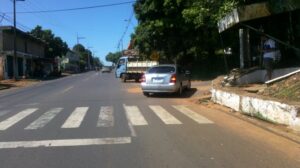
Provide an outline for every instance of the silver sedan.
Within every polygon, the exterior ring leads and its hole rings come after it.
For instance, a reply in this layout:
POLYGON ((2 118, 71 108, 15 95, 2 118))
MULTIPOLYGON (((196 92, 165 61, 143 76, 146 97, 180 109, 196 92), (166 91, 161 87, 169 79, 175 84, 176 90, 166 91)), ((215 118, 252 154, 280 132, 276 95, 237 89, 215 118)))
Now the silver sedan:
POLYGON ((189 89, 191 86, 190 75, 189 71, 187 71, 180 67, 172 64, 168 64, 164 65, 160 65, 151 67, 142 77, 141 80, 141 86, 143 93, 145 96, 149 96, 150 93, 177 93, 180 97, 183 92, 184 89, 189 89))

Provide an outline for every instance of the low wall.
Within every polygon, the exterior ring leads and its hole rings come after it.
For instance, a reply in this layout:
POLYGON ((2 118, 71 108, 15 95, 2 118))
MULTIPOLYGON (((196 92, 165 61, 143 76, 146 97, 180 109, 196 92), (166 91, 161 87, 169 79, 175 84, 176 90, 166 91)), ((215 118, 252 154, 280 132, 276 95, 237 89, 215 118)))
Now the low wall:
POLYGON ((290 126, 294 130, 300 131, 300 119, 298 114, 299 109, 295 106, 290 105, 274 101, 260 99, 252 97, 247 96, 243 96, 228 92, 215 89, 211 89, 212 97, 212 101, 217 103, 231 108, 237 111, 256 117, 276 123, 282 124, 290 126))
MULTIPOLYGON (((255 83, 265 83, 267 81, 266 74, 266 70, 257 70, 255 71, 250 73, 243 76, 238 79, 237 80, 237 84, 240 85, 255 83)), ((292 72, 300 69, 300 67, 295 67, 293 68, 276 69, 273 71, 272 78, 273 79, 279 77, 292 72)))

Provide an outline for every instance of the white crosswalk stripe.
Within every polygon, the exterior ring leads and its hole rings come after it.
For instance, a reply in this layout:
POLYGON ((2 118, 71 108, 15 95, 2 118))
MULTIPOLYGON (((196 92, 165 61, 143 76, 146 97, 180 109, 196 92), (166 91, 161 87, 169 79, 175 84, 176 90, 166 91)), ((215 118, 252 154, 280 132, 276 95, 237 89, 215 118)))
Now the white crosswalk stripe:
POLYGON ((20 121, 34 112, 38 110, 37 108, 28 108, 30 109, 26 109, 7 119, 1 122, 0 123, 0 130, 5 130, 12 126, 20 121))
MULTIPOLYGON (((129 106, 123 105, 124 110, 127 118, 129 128, 132 132, 132 136, 136 134, 132 126, 144 126, 149 125, 146 119, 143 115, 138 106, 129 106)), ((63 108, 57 107, 48 110, 38 118, 30 123, 23 129, 28 130, 33 130, 40 129, 44 127, 48 124, 53 121, 56 116, 63 111, 63 108)), ((68 117, 62 125, 61 128, 79 128, 81 124, 84 120, 87 113, 90 107, 76 107, 72 113, 68 117)), ((184 123, 179 119, 181 118, 177 118, 172 114, 164 107, 159 105, 149 105, 150 110, 166 125, 180 125, 184 123)), ((114 127, 115 123, 114 114, 114 106, 101 106, 98 112, 98 119, 95 127, 114 127)), ((19 122, 39 109, 40 108, 28 108, 0 122, 0 131, 3 131, 11 127, 19 122)), ((212 124, 212 121, 199 114, 195 112, 189 108, 183 105, 171 105, 175 110, 183 114, 199 124, 212 124)))
POLYGON ((62 128, 78 128, 81 124, 81 123, 83 120, 89 108, 87 107, 77 107, 72 113, 62 126, 62 128))
POLYGON ((138 107, 136 106, 124 106, 124 107, 126 114, 127 118, 133 126, 137 126, 148 125, 148 123, 143 116, 140 111, 138 107))
POLYGON ((104 106, 102 107, 101 107, 98 121, 97 126, 98 127, 110 127, 114 126, 113 108, 112 106, 104 106))
POLYGON ((168 112, 163 108, 161 106, 157 106, 151 105, 153 106, 149 106, 152 111, 166 124, 182 124, 182 123, 168 112))
POLYGON ((57 114, 61 112, 63 108, 54 108, 50 110, 43 114, 43 115, 33 122, 28 126, 25 129, 31 130, 41 128, 43 127, 51 121, 57 114))
POLYGON ((172 106, 183 114, 200 124, 212 124, 213 122, 197 113, 182 105, 174 105, 172 106))

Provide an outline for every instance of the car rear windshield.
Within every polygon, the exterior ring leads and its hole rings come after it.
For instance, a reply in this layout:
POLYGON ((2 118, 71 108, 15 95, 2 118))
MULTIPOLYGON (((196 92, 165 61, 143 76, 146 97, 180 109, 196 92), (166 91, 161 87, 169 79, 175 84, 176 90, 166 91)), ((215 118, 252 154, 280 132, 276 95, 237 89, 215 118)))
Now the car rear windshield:
POLYGON ((175 72, 175 68, 171 66, 161 66, 157 67, 154 67, 148 70, 148 73, 174 73, 175 72))

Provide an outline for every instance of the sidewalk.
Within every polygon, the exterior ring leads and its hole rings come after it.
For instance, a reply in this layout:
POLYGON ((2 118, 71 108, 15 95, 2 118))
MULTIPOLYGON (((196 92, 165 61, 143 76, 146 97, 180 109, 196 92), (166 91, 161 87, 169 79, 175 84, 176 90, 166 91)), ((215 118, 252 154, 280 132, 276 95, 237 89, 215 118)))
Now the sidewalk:
POLYGON ((24 88, 29 87, 31 86, 39 83, 45 81, 53 80, 65 77, 70 75, 72 74, 64 73, 61 76, 57 77, 49 77, 41 79, 20 79, 16 81, 17 80, 12 79, 4 80, 0 80, 0 93, 5 91, 12 90, 20 88, 24 88))
POLYGON ((26 87, 31 86, 40 82, 42 80, 32 79, 21 79, 17 81, 13 80, 14 79, 10 79, 8 80, 4 80, 0 81, 0 92, 4 90, 16 89, 17 88, 22 88, 26 87))
MULTIPOLYGON (((212 94, 211 92, 213 88, 212 81, 197 81, 192 83, 192 87, 197 89, 197 90, 193 96, 188 100, 189 102, 194 103, 200 106, 199 108, 206 108, 211 110, 213 109, 218 111, 248 122, 261 128, 286 138, 300 144, 300 132, 298 131, 293 130, 286 125, 280 124, 266 120, 264 120, 261 118, 257 118, 257 116, 252 116, 222 105, 216 103, 212 101, 212 94)), ((238 93, 234 93, 238 95, 240 94, 238 93)))

